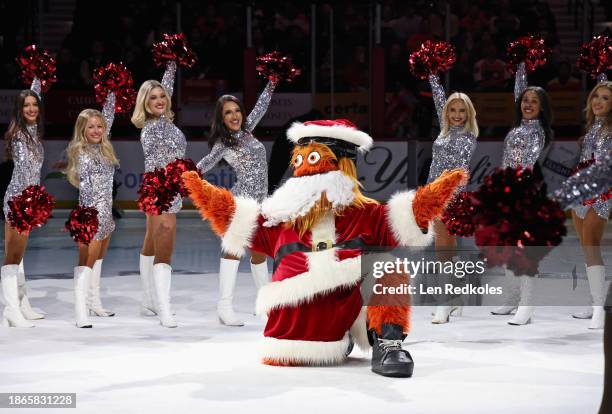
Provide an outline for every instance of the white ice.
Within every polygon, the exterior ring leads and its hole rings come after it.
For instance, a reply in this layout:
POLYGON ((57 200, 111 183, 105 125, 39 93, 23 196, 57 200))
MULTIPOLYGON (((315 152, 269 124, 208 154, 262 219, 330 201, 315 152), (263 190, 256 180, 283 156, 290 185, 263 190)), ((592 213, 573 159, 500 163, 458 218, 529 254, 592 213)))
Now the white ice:
MULTIPOLYGON (((413 307, 411 332, 405 343, 415 361, 414 377, 407 379, 384 378, 371 372, 369 357, 356 348, 345 365, 335 367, 299 368, 272 367, 259 364, 258 345, 265 322, 252 314, 256 292, 245 259, 242 264, 235 300, 237 310, 246 322, 246 327, 224 327, 217 322, 215 310, 219 245, 209 228, 190 211, 179 215, 177 243, 173 263, 172 303, 180 326, 176 329, 161 328, 156 317, 139 316, 140 283, 137 275, 138 253, 142 239, 144 221, 137 215, 119 221, 103 269, 103 304, 117 313, 115 318, 93 318, 94 329, 78 329, 74 326, 71 270, 77 257, 74 243, 59 230, 65 218, 54 218, 47 226, 32 233, 25 260, 32 304, 48 313, 33 329, 0 329, 0 392, 77 392, 77 409, 64 412, 93 413, 217 413, 242 411, 249 413, 514 413, 596 413, 601 398, 603 375, 602 331, 587 330, 588 322, 570 318, 573 307, 538 307, 533 324, 519 327, 506 325, 507 316, 491 316, 487 307, 464 308, 464 316, 452 318, 449 324, 431 325, 431 307, 413 307)), ((611 234, 608 230, 605 251, 609 263, 611 234)), ((577 244, 575 235, 570 234, 565 242, 577 244)), ((564 259, 581 264, 581 256, 564 259)), ((31 408, 16 412, 42 412, 31 408)))

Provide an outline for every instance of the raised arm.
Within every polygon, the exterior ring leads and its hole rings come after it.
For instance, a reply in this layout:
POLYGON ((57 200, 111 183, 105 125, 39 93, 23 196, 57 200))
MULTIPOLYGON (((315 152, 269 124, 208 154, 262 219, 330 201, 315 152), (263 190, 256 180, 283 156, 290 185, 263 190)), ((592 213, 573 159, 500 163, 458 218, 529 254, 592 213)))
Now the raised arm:
POLYGON ((265 114, 267 110, 271 100, 276 84, 275 82, 269 81, 259 97, 252 111, 248 116, 245 124, 245 128, 250 132, 252 132, 265 114))
POLYGON ((115 104, 116 98, 114 92, 109 92, 106 98, 102 109, 102 113, 105 120, 107 124, 107 134, 111 135, 110 134, 111 129, 114 121, 115 109, 115 104))
POLYGON ((220 142, 216 142, 211 149, 210 153, 205 156, 198 162, 197 167, 202 175, 211 169, 223 158, 225 146, 220 142))
POLYGON ((41 90, 42 89, 40 80, 36 77, 34 77, 33 81, 32 81, 30 89, 38 95, 39 99, 42 99, 41 90))
POLYGON ((166 63, 166 67, 161 83, 164 88, 169 96, 169 98, 172 98, 173 93, 175 76, 176 72, 177 66, 175 61, 169 61, 166 63))
POLYGON ((515 102, 519 99, 521 95, 528 85, 527 79, 527 75, 524 62, 521 62, 518 66, 515 76, 514 95, 515 102))
POLYGON ((446 102, 446 95, 443 87, 438 76, 434 74, 429 74, 429 81, 431 86, 432 94, 435 106, 438 119, 441 127, 442 125, 443 109, 446 102))

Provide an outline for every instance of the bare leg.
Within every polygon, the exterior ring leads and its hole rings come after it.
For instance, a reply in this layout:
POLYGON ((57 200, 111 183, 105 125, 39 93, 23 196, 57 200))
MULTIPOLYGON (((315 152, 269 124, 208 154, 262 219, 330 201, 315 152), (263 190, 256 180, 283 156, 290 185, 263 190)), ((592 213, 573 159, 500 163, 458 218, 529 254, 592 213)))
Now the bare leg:
POLYGON ((5 253, 4 264, 9 265, 14 264, 19 265, 23 258, 29 237, 29 233, 24 234, 20 234, 6 222, 5 224, 5 253))
POLYGON ((587 266, 604 265, 601 253, 600 246, 603 236, 606 224, 606 221, 598 216, 593 209, 589 209, 583 222, 582 235, 582 242, 587 266))
POLYGON ((155 259, 154 264, 163 263, 170 264, 176 235, 176 214, 161 214, 160 216, 151 216, 154 231, 153 232, 154 238, 153 242, 155 259))

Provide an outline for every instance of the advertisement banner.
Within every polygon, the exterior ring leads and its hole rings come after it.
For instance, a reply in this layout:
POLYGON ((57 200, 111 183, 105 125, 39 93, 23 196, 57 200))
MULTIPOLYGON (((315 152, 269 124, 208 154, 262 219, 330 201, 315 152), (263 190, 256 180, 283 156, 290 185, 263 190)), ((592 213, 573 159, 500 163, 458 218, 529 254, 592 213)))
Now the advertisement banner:
MULTIPOLYGON (((376 141, 370 152, 358 159, 358 175, 367 196, 380 200, 387 200, 395 191, 409 189, 410 168, 415 168, 409 161, 409 148, 416 148, 416 175, 420 184, 426 183, 431 157, 431 142, 420 142, 410 147, 407 141, 376 141)), ((115 141, 114 146, 121 164, 115 175, 115 179, 119 185, 117 200, 132 203, 138 198, 137 191, 141 183, 144 164, 141 144, 137 141, 115 141)), ((64 158, 64 151, 69 141, 45 141, 45 160, 42 173, 43 183, 56 199, 65 201, 76 200, 78 191, 60 176, 56 163, 64 158)), ((570 173, 577 160, 578 144, 570 142, 558 142, 553 144, 549 152, 542 157, 541 165, 549 190, 556 188, 570 173)), ((472 160, 468 189, 473 190, 481 183, 484 177, 492 173, 501 163, 502 142, 480 142, 477 147, 472 160)), ((233 170, 225 163, 206 173, 205 178, 214 185, 230 188, 236 180, 233 170)), ((208 152, 208 144, 202 141, 190 141, 186 155, 197 162, 208 152)), ((269 158, 273 142, 264 142, 269 158)), ((285 176, 289 176, 289 170, 285 176)))

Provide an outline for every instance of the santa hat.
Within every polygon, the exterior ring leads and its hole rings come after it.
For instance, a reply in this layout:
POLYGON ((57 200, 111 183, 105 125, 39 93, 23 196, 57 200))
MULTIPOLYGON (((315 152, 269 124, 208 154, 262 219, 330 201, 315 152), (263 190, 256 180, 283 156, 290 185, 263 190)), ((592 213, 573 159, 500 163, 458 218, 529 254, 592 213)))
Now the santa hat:
POLYGON ((294 122, 287 132, 288 139, 293 143, 302 145, 310 141, 319 142, 332 146, 340 146, 359 150, 361 152, 365 152, 369 150, 373 143, 373 139, 366 133, 357 129, 356 125, 346 119, 338 119, 334 120, 323 120, 309 121, 302 123, 298 122, 294 122))

